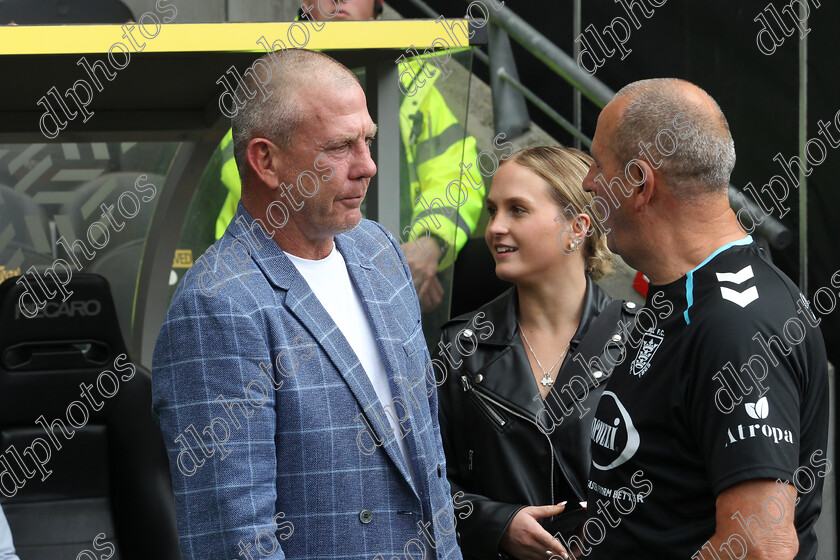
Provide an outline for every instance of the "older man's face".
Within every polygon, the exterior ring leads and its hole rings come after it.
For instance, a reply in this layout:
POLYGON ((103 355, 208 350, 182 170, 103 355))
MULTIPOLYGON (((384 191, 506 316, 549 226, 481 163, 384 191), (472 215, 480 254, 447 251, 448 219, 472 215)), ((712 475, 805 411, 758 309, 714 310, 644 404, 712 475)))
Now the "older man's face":
MULTIPOLYGON (((360 206, 365 196, 371 178, 377 171, 370 154, 370 145, 377 129, 368 112, 364 93, 358 83, 348 87, 323 82, 301 90, 300 103, 304 118, 288 149, 281 150, 283 167, 279 172, 287 184, 294 184, 303 171, 312 171, 319 179, 317 191, 312 197, 303 199, 303 207, 291 213, 290 219, 295 221, 302 232, 311 240, 322 240, 353 229, 361 220, 360 206)), ((312 190, 312 181, 306 181, 306 188, 312 190)))
POLYGON ((608 193, 606 187, 615 179, 620 180, 628 191, 633 187, 627 182, 624 172, 610 146, 610 140, 615 131, 620 119, 626 100, 620 98, 609 103, 603 110, 599 116, 590 151, 593 158, 593 162, 583 182, 584 190, 592 192, 603 200, 610 209, 609 215, 602 223, 605 229, 610 231, 607 237, 608 249, 621 255, 622 239, 627 233, 626 206, 630 200, 624 197, 621 188, 615 187, 608 193), (618 200, 618 209, 611 201, 618 200))

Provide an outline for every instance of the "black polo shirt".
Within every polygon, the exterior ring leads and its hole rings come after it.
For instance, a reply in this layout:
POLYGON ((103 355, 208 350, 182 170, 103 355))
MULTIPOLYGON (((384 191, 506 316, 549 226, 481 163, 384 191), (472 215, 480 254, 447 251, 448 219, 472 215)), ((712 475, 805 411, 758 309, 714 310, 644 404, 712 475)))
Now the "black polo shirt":
MULTIPOLYGON (((703 545, 715 532, 715 498, 720 492, 738 483, 757 478, 779 479, 796 485, 800 498, 794 518, 800 541, 799 558, 813 558, 817 546, 813 525, 820 511, 823 479, 829 467, 825 455, 828 426, 828 391, 826 354, 817 321, 797 287, 766 258, 749 237, 723 246, 687 275, 668 285, 650 287, 645 308, 638 314, 636 328, 626 331, 624 359, 617 365, 596 411, 591 438, 592 452, 585 545, 593 549, 588 558, 717 558, 703 545)), ((766 502, 762 516, 743 520, 741 538, 752 547, 751 535, 770 529, 795 512, 791 498, 777 485, 777 495, 766 502)))

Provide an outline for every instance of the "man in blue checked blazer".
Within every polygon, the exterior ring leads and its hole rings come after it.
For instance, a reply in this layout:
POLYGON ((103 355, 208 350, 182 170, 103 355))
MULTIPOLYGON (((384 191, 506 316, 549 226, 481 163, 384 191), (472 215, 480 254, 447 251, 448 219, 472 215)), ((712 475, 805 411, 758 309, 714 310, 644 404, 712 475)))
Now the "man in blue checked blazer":
MULTIPOLYGON (((172 474, 183 558, 199 560, 224 559, 461 559, 455 536, 455 518, 439 432, 435 380, 420 323, 420 310, 409 269, 396 241, 379 224, 361 219, 360 206, 376 168, 368 150, 376 128, 368 113, 364 93, 352 73, 325 54, 298 50, 264 56, 245 77, 231 98, 235 154, 243 184, 241 204, 225 234, 193 266, 178 287, 156 344, 153 363, 154 409, 166 441, 172 474)), ((471 504, 455 501, 461 518, 470 514, 471 504)))

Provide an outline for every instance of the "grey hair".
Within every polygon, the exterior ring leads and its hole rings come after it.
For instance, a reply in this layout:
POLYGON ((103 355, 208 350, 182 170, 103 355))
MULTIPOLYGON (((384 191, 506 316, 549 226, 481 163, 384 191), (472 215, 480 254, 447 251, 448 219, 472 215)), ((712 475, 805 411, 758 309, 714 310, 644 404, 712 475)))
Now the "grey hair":
POLYGON ((648 149, 662 161, 660 170, 668 180, 676 195, 686 198, 703 193, 726 193, 731 174, 736 160, 734 144, 727 121, 716 101, 706 94, 715 110, 710 112, 707 107, 687 99, 685 86, 694 85, 687 81, 671 78, 641 80, 627 85, 616 93, 614 98, 629 97, 624 113, 610 141, 611 149, 623 167, 633 159, 640 158, 640 143, 653 143, 648 149), (657 136, 665 130, 670 131, 668 146, 672 146, 676 138, 674 153, 667 155, 657 147, 657 136))
MULTIPOLYGON (((305 85, 317 84, 316 87, 325 87, 324 82, 341 87, 359 83, 354 74, 342 64, 323 53, 301 49, 286 49, 264 55, 258 59, 267 64, 263 68, 271 68, 271 77, 267 86, 261 86, 256 81, 257 70, 245 72, 235 91, 235 97, 246 102, 232 118, 233 151, 239 174, 243 184, 247 167, 246 149, 253 138, 266 138, 281 148, 286 149, 291 146, 293 138, 303 122, 305 115, 300 103, 299 90, 305 85), (256 94, 249 100, 245 88, 256 94), (260 91, 265 88, 265 95, 260 91)), ((256 61, 252 68, 257 66, 256 61)))

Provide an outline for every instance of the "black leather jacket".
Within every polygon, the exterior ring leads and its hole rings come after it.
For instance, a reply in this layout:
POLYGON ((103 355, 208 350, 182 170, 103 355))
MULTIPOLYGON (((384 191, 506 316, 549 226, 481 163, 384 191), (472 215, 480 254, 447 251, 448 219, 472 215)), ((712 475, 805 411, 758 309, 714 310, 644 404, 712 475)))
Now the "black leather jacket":
MULTIPOLYGON (((560 408, 552 403, 553 417, 540 397, 516 321, 517 298, 515 286, 475 311, 451 320, 442 326, 442 343, 448 347, 453 359, 447 366, 447 377, 439 388, 440 423, 447 464, 447 473, 454 497, 460 504, 470 501, 471 509, 459 508, 457 530, 464 557, 486 559, 504 557, 499 548, 501 537, 516 513, 527 505, 550 505, 568 499, 567 511, 586 499, 589 464, 590 424, 598 400, 617 356, 615 336, 625 338, 618 324, 619 318, 631 327, 637 306, 613 300, 588 277, 582 317, 552 391, 564 405, 560 408), (574 494, 556 495, 554 480, 558 473, 574 494), (604 363, 604 352, 611 352, 614 361, 604 363), (591 361, 598 356, 605 368, 591 361), (584 368, 582 359, 595 365, 584 368)), ((544 526, 553 533, 551 522, 545 519, 544 526)))

